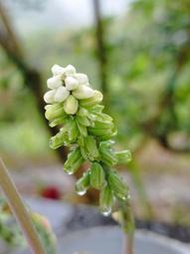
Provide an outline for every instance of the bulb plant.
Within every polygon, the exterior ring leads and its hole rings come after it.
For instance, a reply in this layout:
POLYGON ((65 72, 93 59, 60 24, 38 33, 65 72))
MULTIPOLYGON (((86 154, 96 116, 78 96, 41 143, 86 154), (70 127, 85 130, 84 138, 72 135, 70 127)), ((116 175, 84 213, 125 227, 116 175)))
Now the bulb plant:
POLYGON ((52 149, 56 149, 62 146, 69 147, 69 152, 63 167, 65 172, 72 176, 86 161, 90 166, 77 181, 75 185, 76 192, 80 195, 84 195, 89 188, 94 188, 100 191, 99 200, 99 204, 100 210, 104 215, 108 215, 112 213, 113 205, 117 202, 118 212, 118 220, 122 225, 125 233, 129 234, 127 248, 124 248, 124 253, 133 254, 132 241, 133 243, 134 223, 131 210, 129 188, 114 167, 119 164, 125 164, 131 161, 131 154, 129 150, 117 151, 114 150, 114 137, 117 133, 112 117, 104 112, 104 107, 101 103, 103 99, 103 95, 100 91, 94 90, 91 86, 87 75, 76 71, 75 67, 71 65, 64 67, 58 65, 54 65, 51 69, 53 75, 47 81, 47 87, 50 89, 44 94, 44 99, 47 104, 45 107, 45 116, 49 121, 50 127, 60 126, 59 132, 54 136, 50 138, 49 144, 52 149))

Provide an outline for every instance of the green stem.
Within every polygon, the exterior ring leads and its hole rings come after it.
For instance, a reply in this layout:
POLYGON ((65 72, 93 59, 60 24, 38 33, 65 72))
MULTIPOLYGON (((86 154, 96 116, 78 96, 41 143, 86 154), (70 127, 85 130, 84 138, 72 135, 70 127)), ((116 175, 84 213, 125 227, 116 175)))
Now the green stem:
POLYGON ((0 185, 5 194, 9 204, 15 216, 18 221, 25 236, 31 249, 32 253, 37 254, 45 254, 45 252, 42 246, 37 233, 34 227, 29 214, 17 190, 15 185, 12 180, 5 165, 3 161, 0 156, 0 185))
POLYGON ((119 201, 121 216, 121 225, 123 229, 124 233, 123 246, 123 250, 122 254, 134 254, 134 239, 135 225, 133 213, 131 205, 131 201, 129 197, 127 200, 128 201, 121 200, 117 200, 119 201))

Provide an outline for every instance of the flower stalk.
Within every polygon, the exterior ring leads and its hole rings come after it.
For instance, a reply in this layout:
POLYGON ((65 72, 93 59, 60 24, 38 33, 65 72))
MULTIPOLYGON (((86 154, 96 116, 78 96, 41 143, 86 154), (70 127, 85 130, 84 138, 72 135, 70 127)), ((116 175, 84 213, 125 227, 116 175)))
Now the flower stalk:
POLYGON ((0 157, 0 185, 3 191, 6 196, 8 202, 18 222, 19 223, 33 254, 45 254, 45 252, 39 238, 35 228, 34 227, 30 216, 12 180, 4 163, 2 159, 0 157))
POLYGON ((119 200, 120 210, 121 219, 119 220, 123 229, 124 234, 123 247, 123 254, 134 254, 134 235, 135 227, 134 218, 132 210, 130 196, 125 203, 123 200, 119 200))

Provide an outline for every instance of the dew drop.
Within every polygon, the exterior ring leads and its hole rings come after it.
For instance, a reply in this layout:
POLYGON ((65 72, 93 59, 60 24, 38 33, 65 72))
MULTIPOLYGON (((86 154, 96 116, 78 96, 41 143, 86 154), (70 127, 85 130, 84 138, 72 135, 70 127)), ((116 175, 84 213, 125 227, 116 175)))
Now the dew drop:
POLYGON ((80 189, 82 190, 78 190, 76 191, 78 195, 82 196, 86 194, 86 190, 84 189, 80 189))
POLYGON ((67 171, 68 176, 69 175, 73 175, 73 172, 71 171, 67 171))
POLYGON ((111 214, 112 210, 111 208, 107 208, 103 210, 101 210, 101 213, 105 216, 109 216, 111 214))

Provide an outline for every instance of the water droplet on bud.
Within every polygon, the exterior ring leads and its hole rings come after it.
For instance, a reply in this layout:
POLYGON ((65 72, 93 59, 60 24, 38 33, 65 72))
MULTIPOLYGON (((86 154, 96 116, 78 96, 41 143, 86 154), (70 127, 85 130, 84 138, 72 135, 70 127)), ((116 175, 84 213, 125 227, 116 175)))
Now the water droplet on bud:
POLYGON ((106 209, 102 209, 101 212, 104 216, 109 216, 111 214, 112 210, 111 208, 104 208, 106 209))
POLYGON ((81 190, 83 189, 79 190, 76 191, 78 195, 82 196, 86 194, 86 190, 85 189, 81 190))
POLYGON ((67 174, 69 175, 73 175, 73 172, 72 171, 68 171, 67 174))

